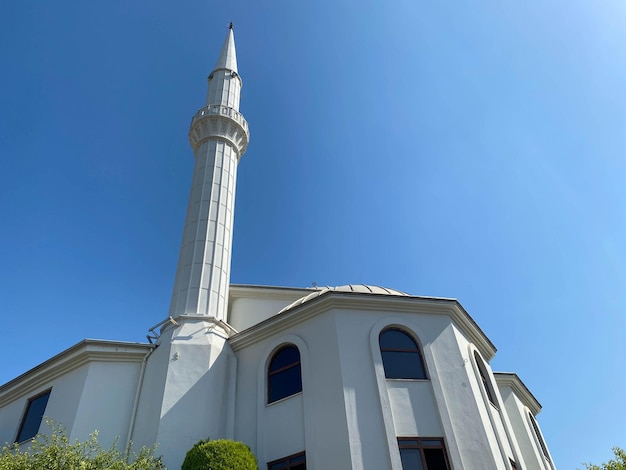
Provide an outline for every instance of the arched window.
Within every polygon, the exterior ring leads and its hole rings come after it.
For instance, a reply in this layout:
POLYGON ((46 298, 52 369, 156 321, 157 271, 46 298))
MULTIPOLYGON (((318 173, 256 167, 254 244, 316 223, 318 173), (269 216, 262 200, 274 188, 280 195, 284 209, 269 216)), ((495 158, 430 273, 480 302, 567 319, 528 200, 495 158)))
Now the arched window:
POLYGON ((401 330, 396 328, 390 328, 381 332, 379 339, 379 344, 386 378, 391 379, 427 379, 426 374, 421 353, 417 344, 408 334, 401 330))
POLYGON ((282 347, 274 354, 270 362, 268 370, 268 403, 272 403, 283 398, 293 395, 302 391, 301 370, 300 353, 296 346, 290 344, 282 347))
POLYGON ((481 381, 486 393, 488 398, 492 405, 499 409, 498 403, 496 397, 491 381, 490 381, 483 361, 477 351, 474 351, 474 356, 479 373, 481 381))
POLYGON ((533 429, 535 435, 539 443, 544 456, 550 463, 550 459, 546 444, 543 439, 537 423, 533 416, 529 411, 528 417, 533 429))

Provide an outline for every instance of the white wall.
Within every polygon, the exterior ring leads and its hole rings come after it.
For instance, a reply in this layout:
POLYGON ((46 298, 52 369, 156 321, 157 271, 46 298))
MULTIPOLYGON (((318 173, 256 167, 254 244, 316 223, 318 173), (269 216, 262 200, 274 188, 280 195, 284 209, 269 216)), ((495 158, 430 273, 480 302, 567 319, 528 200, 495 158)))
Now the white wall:
POLYGON ((229 302, 229 307, 228 324, 238 331, 242 331, 275 315, 285 307, 313 291, 309 289, 293 289, 269 288, 271 287, 260 288, 240 286, 232 286, 229 302), (259 296, 259 292, 262 292, 263 296, 259 296))
MULTIPOLYGON (((8 442, 12 443, 15 439, 29 399, 51 388, 50 396, 43 416, 51 418, 56 422, 66 427, 69 435, 73 426, 77 411, 77 405, 80 401, 88 372, 88 365, 85 365, 53 380, 43 381, 35 388, 17 397, 11 402, 0 408, 0 443, 8 442)), ((43 421, 39 432, 48 433, 49 429, 43 421)))
POLYGON ((183 461, 186 453, 195 443, 202 439, 232 438, 233 432, 235 356, 226 340, 227 335, 220 326, 205 316, 178 318, 178 326, 170 325, 162 334, 159 340, 159 346, 148 359, 132 440, 141 445, 158 444, 157 453, 163 455, 165 464, 171 468, 177 468, 183 461))
MULTIPOLYGON (((51 389, 44 416, 50 418, 66 428, 68 436, 71 440, 86 440, 95 429, 99 431, 98 438, 103 447, 111 447, 117 436, 120 447, 125 445, 141 364, 137 362, 95 362, 90 362, 48 381, 43 380, 39 386, 18 397, 10 403, 0 408, 0 442, 12 442, 15 438, 29 399, 46 390, 51 389)), ((43 421, 39 432, 48 433, 49 429, 43 421)))
POLYGON ((77 407, 76 416, 69 435, 71 440, 77 439, 83 440, 96 429, 99 431, 98 440, 105 449, 112 445, 116 438, 122 447, 126 444, 136 391, 141 367, 141 363, 121 362, 94 362, 89 365, 85 382, 80 400, 75 402, 67 401, 70 406, 77 407))
POLYGON ((443 431, 430 381, 388 380, 386 384, 390 402, 396 436, 424 436, 443 437, 443 431))
POLYGON ((554 469, 553 463, 547 461, 544 456, 542 450, 539 445, 527 417, 530 411, 510 386, 497 384, 515 437, 515 439, 527 468, 531 469, 550 470, 554 469))
POLYGON ((351 468, 345 406, 344 406, 341 368, 337 360, 338 354, 334 317, 331 312, 326 312, 288 330, 271 335, 236 352, 238 358, 237 377, 237 400, 235 418, 235 438, 248 444, 258 457, 260 468, 270 461, 305 450, 307 454, 307 468, 319 469, 342 468, 351 468), (301 357, 303 389, 302 393, 272 404, 266 404, 266 372, 269 359, 276 349, 286 343, 294 344, 299 348, 301 357))
POLYGON ((447 315, 337 309, 321 312, 307 319, 236 350, 238 360, 235 438, 248 443, 258 457, 261 467, 268 461, 306 450, 308 469, 347 468, 370 470, 401 469, 397 440, 400 436, 444 437, 451 466, 455 469, 507 469, 488 412, 483 403, 480 389, 469 360, 469 342, 447 315), (430 380, 385 380, 377 341, 378 335, 386 326, 401 326, 416 336, 422 348, 430 380), (266 374, 269 358, 279 345, 288 342, 295 344, 301 349, 303 392, 282 402, 265 405, 266 374))

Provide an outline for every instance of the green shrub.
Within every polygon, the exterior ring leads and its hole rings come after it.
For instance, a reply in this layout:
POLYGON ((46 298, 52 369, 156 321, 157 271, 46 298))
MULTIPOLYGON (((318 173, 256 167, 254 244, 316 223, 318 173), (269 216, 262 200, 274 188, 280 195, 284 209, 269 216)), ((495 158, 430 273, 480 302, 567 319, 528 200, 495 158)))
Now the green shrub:
POLYGON ((616 446, 613 450, 615 458, 607 462, 600 465, 596 465, 585 463, 585 468, 588 470, 626 470, 626 451, 616 446))
POLYGON ((0 451, 0 470, 145 470, 161 470, 165 468, 160 459, 152 454, 155 449, 143 448, 137 453, 132 454, 128 451, 124 453, 118 450, 115 443, 110 449, 103 449, 98 442, 97 438, 98 432, 94 431, 86 442, 70 442, 63 427, 46 420, 53 432, 48 435, 38 434, 27 449, 21 451, 17 444, 4 446, 0 451))
POLYGON ((258 470, 256 458, 249 448, 244 443, 227 440, 201 440, 188 451, 182 465, 181 470, 258 470))

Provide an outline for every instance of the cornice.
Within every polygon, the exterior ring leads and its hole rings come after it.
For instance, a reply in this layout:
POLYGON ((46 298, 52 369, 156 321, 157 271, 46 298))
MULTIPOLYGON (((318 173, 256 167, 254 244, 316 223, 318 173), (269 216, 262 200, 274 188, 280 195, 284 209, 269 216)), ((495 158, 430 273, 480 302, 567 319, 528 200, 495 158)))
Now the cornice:
POLYGON ((85 364, 92 362, 141 362, 149 351, 153 349, 153 345, 138 343, 85 339, 71 347, 8 382, 0 387, 0 407, 1 407, 21 396, 27 395, 65 374, 85 364))
POLYGON ((409 296, 398 296, 349 292, 328 291, 316 298, 274 316, 232 336, 229 341, 234 350, 239 350, 245 347, 305 321, 317 315, 335 308, 374 311, 444 315, 449 316, 457 326, 479 350, 488 361, 495 355, 496 349, 494 345, 456 299, 409 296))
POLYGON ((516 395, 522 402, 526 406, 530 409, 534 416, 536 415, 541 411, 542 407, 539 402, 519 377, 516 373, 494 372, 494 376, 497 384, 500 386, 507 386, 511 388, 516 395))

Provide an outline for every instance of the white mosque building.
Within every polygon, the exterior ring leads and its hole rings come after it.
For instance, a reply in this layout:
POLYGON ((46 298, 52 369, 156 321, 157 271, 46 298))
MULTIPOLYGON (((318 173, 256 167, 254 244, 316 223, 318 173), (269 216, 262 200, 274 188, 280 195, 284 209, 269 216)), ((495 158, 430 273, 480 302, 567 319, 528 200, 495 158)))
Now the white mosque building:
POLYGON ((516 374, 492 372, 489 363, 497 349, 456 299, 421 297, 386 288, 363 285, 317 288, 294 288, 229 284, 236 172, 249 141, 248 123, 238 111, 242 82, 238 72, 232 25, 214 69, 209 76, 206 104, 193 116, 189 136, 196 160, 169 316, 150 329, 149 344, 86 339, 0 387, 0 442, 27 444, 40 431, 47 431, 41 420, 45 415, 66 426, 69 438, 84 440, 96 428, 104 446, 118 438, 120 445, 154 445, 169 469, 179 468, 187 450, 201 438, 227 438, 245 442, 257 456, 260 469, 361 470, 552 470, 556 469, 535 417, 542 407, 516 374))

